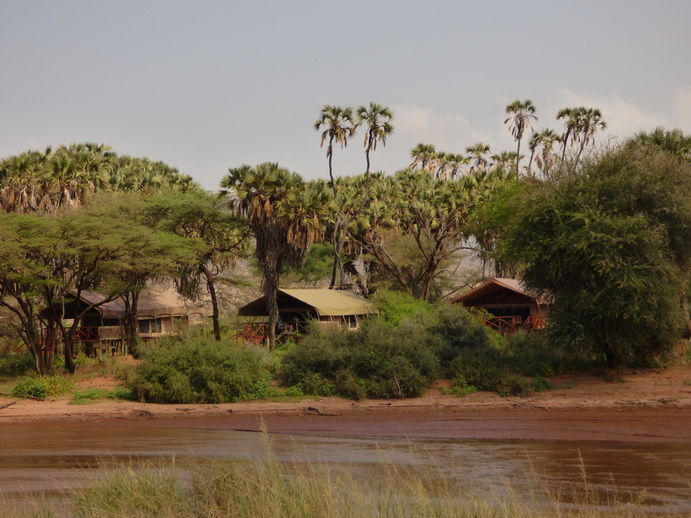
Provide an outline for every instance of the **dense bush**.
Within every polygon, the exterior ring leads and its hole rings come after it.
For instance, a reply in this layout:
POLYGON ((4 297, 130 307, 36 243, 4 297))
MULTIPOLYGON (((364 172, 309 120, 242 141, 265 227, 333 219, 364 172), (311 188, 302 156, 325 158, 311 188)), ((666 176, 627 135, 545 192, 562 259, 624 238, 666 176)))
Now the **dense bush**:
POLYGON ((222 403, 254 398, 257 391, 265 391, 267 383, 266 376, 260 364, 260 358, 254 351, 200 338, 170 338, 142 351, 142 361, 129 380, 129 386, 140 400, 159 403, 222 403))
POLYGON ((23 374, 30 370, 34 369, 34 362, 33 358, 29 352, 22 352, 18 353, 12 352, 0 357, 0 375, 12 376, 23 374))
POLYGON ((398 324, 403 320, 415 316, 419 317, 421 314, 432 315, 434 311, 434 306, 420 299, 404 293, 385 290, 381 290, 376 295, 375 300, 379 313, 380 317, 392 324, 398 324))
POLYGON ((460 305, 446 305, 437 306, 433 321, 429 325, 429 330, 435 338, 435 351, 443 365, 446 366, 464 350, 478 348, 483 349, 489 347, 493 341, 492 332, 485 327, 479 320, 460 305))
POLYGON ((408 320, 404 320, 397 326, 380 317, 367 322, 357 333, 336 329, 313 332, 283 357, 281 371, 282 383, 287 386, 299 386, 304 393, 320 395, 341 395, 355 399, 370 398, 410 397, 420 395, 438 372, 439 362, 430 344, 430 335, 426 329, 408 320))
POLYGON ((54 397, 67 393, 72 387, 72 381, 62 376, 25 376, 17 383, 11 394, 16 397, 26 397, 41 398, 54 397))

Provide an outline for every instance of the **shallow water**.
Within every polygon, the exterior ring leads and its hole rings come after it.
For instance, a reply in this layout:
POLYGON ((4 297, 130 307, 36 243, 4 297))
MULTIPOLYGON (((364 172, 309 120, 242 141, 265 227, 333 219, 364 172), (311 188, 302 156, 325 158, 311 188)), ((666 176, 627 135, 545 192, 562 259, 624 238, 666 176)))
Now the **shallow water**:
MULTIPOLYGON (((691 513, 691 445, 684 443, 619 443, 519 441, 368 439, 271 435, 272 452, 281 461, 318 461, 352 470, 357 477, 375 477, 382 462, 421 470, 432 470, 457 487, 472 485, 475 490, 492 494, 509 484, 513 490, 527 495, 535 488, 536 478, 553 490, 568 497, 585 477, 589 489, 608 501, 615 494, 624 501, 637 500, 643 493, 649 512, 691 513)), ((175 458, 178 464, 207 459, 262 458, 266 453, 263 435, 257 433, 222 430, 112 426, 87 427, 76 424, 51 423, 43 425, 0 425, 0 504, 10 505, 43 499, 53 505, 59 505, 71 491, 87 485, 93 476, 111 467, 134 461, 175 458)))

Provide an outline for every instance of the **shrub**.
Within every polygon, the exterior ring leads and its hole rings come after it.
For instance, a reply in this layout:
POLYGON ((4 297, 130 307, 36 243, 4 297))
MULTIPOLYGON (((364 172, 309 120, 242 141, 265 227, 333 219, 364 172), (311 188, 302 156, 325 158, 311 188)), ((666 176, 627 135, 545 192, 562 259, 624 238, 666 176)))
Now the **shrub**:
POLYGON ((457 305, 444 304, 438 306, 434 321, 430 324, 429 329, 436 339, 435 350, 440 359, 442 365, 447 365, 465 349, 474 348, 486 348, 490 346, 492 332, 486 328, 478 318, 470 314, 464 307, 457 305))
POLYGON ((443 387, 440 388, 441 392, 445 394, 459 396, 465 396, 477 392, 477 387, 473 385, 469 385, 467 381, 464 378, 460 377, 454 380, 452 384, 451 389, 447 389, 443 387))
POLYGON ((75 390, 73 396, 74 401, 78 402, 99 400, 100 399, 127 400, 137 400, 136 395, 128 388, 121 387, 113 390, 90 388, 92 389, 75 390))
POLYGON ((25 376, 17 383, 11 394, 16 397, 31 397, 43 399, 49 397, 54 397, 67 393, 72 387, 72 381, 62 376, 25 376))
POLYGON ((12 376, 21 375, 33 369, 35 365, 32 355, 28 352, 22 352, 18 353, 12 352, 0 357, 0 375, 12 376))
POLYGON ((501 354, 497 350, 490 348, 475 348, 461 351, 457 357, 451 363, 451 369, 455 380, 464 380, 467 384, 476 386, 480 390, 494 391, 500 383, 503 378, 508 375, 508 370, 502 359, 501 354))
POLYGON ((543 392, 547 390, 551 390, 555 387, 550 381, 540 376, 536 376, 533 380, 532 386, 532 390, 536 392, 543 392))
POLYGON ((256 392, 262 388, 262 382, 266 384, 265 375, 261 368, 259 355, 249 349, 243 349, 200 337, 195 338, 172 338, 163 340, 155 347, 146 348, 143 352, 143 361, 138 365, 129 381, 129 386, 140 400, 161 403, 222 403, 254 398, 256 392))
POLYGON ((375 318, 365 323, 360 331, 355 333, 343 330, 314 331, 299 344, 284 355, 281 366, 281 379, 284 386, 300 385, 306 394, 333 395, 337 394, 356 399, 368 397, 386 398, 393 397, 410 397, 420 395, 438 372, 439 362, 431 347, 431 336, 423 326, 409 320, 402 320, 398 326, 383 318, 375 318))
POLYGON ((495 389, 496 392, 503 397, 512 396, 526 396, 532 393, 532 387, 530 382, 522 376, 515 374, 508 374, 501 378, 495 389))
POLYGON ((380 317, 385 321, 394 325, 399 324, 402 320, 410 318, 417 314, 426 314, 431 315, 434 310, 434 306, 427 302, 404 293, 385 290, 380 290, 375 297, 375 302, 379 311, 380 317))

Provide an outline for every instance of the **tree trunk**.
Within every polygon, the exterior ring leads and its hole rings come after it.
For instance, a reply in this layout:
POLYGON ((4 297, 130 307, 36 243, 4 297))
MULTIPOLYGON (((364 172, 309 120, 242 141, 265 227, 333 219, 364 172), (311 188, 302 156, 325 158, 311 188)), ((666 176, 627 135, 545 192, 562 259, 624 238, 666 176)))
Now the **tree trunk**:
POLYGON ((680 294, 682 315, 685 323, 685 338, 691 338, 691 316, 689 315, 688 300, 688 296, 685 291, 680 294))
POLYGON ((343 222, 341 214, 337 214, 332 242, 334 247, 334 259, 330 284, 330 289, 335 289, 340 287, 343 275, 342 270, 341 256, 344 243, 344 234, 342 230, 343 222))
POLYGON ((212 309, 212 322, 215 341, 221 341, 221 335, 219 317, 219 308, 218 299, 215 287, 213 274, 205 266, 202 270, 206 278, 207 286, 211 301, 212 309))
POLYGON ((137 321, 138 300, 139 294, 138 292, 130 292, 132 293, 127 293, 122 296, 125 307, 125 316, 124 320, 125 334, 128 352, 135 354, 137 353, 137 347, 139 344, 139 337, 137 321))

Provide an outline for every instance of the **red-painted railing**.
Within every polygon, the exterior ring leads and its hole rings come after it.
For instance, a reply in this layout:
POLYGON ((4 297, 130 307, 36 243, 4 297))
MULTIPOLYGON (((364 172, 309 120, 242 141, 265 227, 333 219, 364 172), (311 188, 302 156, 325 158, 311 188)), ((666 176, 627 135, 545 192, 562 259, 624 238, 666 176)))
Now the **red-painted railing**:
POLYGON ((529 315, 524 321, 520 321, 517 316, 503 316, 483 317, 483 324, 493 330, 503 334, 509 334, 521 329, 529 331, 533 331, 545 329, 549 318, 543 316, 529 315))

